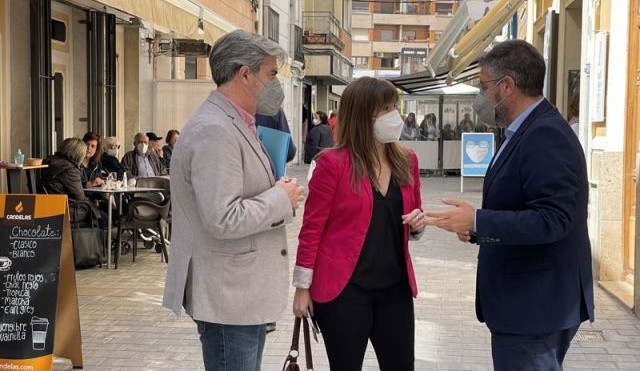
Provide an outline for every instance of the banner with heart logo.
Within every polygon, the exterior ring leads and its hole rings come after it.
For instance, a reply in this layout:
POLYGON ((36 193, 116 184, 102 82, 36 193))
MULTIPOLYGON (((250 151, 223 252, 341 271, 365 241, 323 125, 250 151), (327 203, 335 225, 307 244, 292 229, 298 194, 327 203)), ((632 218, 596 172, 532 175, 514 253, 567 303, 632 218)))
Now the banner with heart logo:
POLYGON ((493 133, 462 133, 461 144, 461 176, 481 177, 484 177, 495 152, 495 139, 493 133))

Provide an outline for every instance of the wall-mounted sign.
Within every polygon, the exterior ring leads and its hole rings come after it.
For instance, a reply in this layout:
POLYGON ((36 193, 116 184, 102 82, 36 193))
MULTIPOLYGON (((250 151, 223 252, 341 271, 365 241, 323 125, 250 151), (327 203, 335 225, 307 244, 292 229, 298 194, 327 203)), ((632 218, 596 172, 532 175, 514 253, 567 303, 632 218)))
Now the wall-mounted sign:
POLYGON ((591 122, 601 122, 605 120, 605 108, 606 86, 607 53, 608 35, 606 31, 600 31, 595 34, 594 42, 595 42, 593 67, 592 71, 591 102, 591 122))

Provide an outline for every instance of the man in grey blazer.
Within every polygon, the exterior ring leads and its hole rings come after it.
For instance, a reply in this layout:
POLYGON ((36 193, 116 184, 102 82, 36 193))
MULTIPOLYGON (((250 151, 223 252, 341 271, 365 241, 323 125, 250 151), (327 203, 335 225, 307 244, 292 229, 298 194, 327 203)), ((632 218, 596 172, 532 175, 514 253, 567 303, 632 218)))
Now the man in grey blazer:
POLYGON ((258 113, 272 115, 278 111, 284 97, 277 75, 278 65, 285 57, 285 53, 279 45, 261 36, 237 30, 220 38, 215 44, 210 55, 211 70, 218 87, 199 108, 184 128, 173 152, 171 181, 172 221, 172 251, 167 273, 163 304, 179 315, 183 307, 196 323, 202 345, 206 370, 259 371, 265 338, 265 323, 277 321, 285 307, 288 294, 288 263, 285 227, 292 219, 294 210, 304 199, 302 187, 298 186, 295 179, 275 179, 269 157, 256 135, 254 114, 258 113))

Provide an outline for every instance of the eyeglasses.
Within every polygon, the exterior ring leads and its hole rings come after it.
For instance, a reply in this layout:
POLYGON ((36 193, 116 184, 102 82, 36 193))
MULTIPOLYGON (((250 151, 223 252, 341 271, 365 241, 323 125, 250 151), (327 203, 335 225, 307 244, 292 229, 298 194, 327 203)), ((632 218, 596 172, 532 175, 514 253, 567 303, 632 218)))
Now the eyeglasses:
POLYGON ((484 81, 485 82, 481 81, 480 82, 477 87, 480 91, 480 93, 483 93, 493 88, 499 84, 506 76, 502 76, 502 77, 495 79, 484 81), (488 88, 487 89, 486 85, 492 83, 497 82, 495 84, 488 88))
POLYGON ((116 144, 118 145, 111 145, 110 148, 113 149, 120 149, 120 144, 116 144))

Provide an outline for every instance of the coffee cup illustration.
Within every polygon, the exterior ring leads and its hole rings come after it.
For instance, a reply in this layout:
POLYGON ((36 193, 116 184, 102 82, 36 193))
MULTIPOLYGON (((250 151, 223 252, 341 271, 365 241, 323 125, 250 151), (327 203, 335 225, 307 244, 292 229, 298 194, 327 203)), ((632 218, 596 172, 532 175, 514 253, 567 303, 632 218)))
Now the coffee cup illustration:
POLYGON ((33 350, 44 350, 45 348, 47 332, 49 321, 47 318, 41 318, 34 316, 31 320, 33 350))
POLYGON ((0 256, 0 271, 8 271, 10 268, 12 264, 12 262, 8 257, 0 256))

